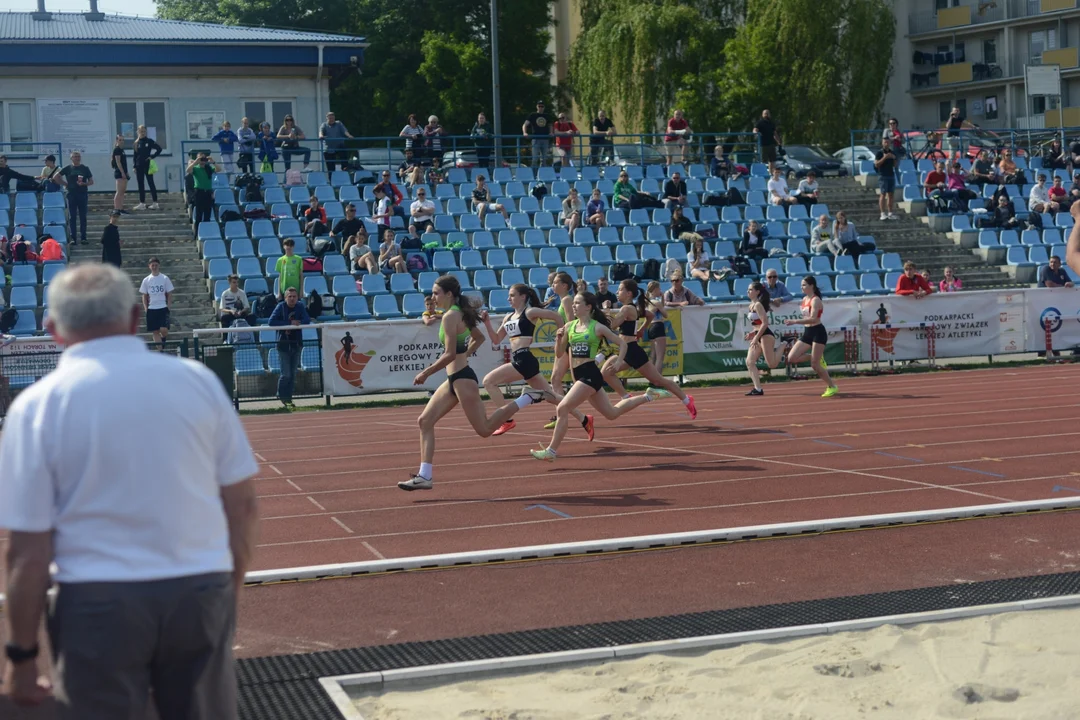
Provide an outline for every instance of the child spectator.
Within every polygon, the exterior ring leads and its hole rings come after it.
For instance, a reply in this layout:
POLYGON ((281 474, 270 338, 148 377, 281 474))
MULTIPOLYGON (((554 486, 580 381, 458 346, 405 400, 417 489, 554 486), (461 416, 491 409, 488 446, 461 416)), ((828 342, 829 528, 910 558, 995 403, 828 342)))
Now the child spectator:
POLYGON ((599 228, 606 226, 605 203, 600 189, 594 189, 591 194, 591 198, 586 207, 585 220, 586 224, 599 228))
POLYGON ((407 272, 407 266, 400 247, 395 240, 395 232, 391 229, 385 229, 383 236, 384 239, 379 248, 379 265, 381 269, 399 273, 403 273, 407 272))
POLYGON ((933 292, 926 278, 916 272, 916 267, 915 263, 911 261, 907 261, 904 265, 903 272, 897 281, 896 294, 902 296, 909 296, 920 299, 929 295, 933 292))
POLYGON ((962 283, 961 279, 953 275, 953 271, 951 267, 945 267, 943 272, 945 277, 939 282, 939 289, 941 293, 955 292, 962 289, 962 283))
POLYGON ((257 137, 259 148, 259 159, 261 163, 261 172, 274 172, 273 165, 279 156, 276 147, 276 136, 273 131, 269 122, 264 121, 260 126, 260 132, 257 137))
POLYGON ((232 173, 235 171, 234 158, 238 137, 231 129, 231 123, 226 120, 222 125, 220 130, 210 140, 218 142, 223 171, 227 173, 232 173))
POLYGON ((422 316, 422 321, 425 326, 429 326, 439 323, 442 313, 438 308, 432 295, 425 296, 425 310, 422 316))

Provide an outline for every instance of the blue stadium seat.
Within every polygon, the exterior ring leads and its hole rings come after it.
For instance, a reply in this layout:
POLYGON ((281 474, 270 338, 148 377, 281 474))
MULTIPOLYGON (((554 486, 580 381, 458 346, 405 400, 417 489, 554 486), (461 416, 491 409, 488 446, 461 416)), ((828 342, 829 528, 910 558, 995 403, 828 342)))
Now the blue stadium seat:
POLYGON ((510 312, 512 309, 508 299, 508 290, 504 288, 500 288, 489 291, 487 298, 487 306, 491 312, 500 313, 510 312))
POLYGON ((564 258, 567 265, 584 266, 588 261, 585 249, 577 246, 573 246, 566 248, 564 258))
POLYGON ((460 254, 459 261, 461 268, 470 271, 476 270, 480 268, 486 267, 481 253, 477 250, 462 250, 460 254))
POLYGON ((547 268, 554 268, 562 263, 562 257, 559 249, 552 247, 540 248, 539 255, 539 264, 547 268))
POLYGON ((785 271, 788 276, 804 276, 810 273, 807 266, 806 261, 803 257, 791 257, 785 260, 785 271))
POLYGON ((362 283, 362 293, 366 296, 387 294, 386 281, 384 276, 381 274, 367 274, 363 276, 362 283))
MULTIPOLYGON (((220 239, 212 239, 204 241, 202 255, 204 259, 209 260, 219 258, 228 258, 224 241, 220 239)), ((209 223, 203 223, 204 226, 209 223)))
POLYGON ((514 266, 519 268, 526 269, 537 266, 535 250, 528 248, 518 248, 513 251, 512 261, 514 266))
POLYGON ((836 277, 835 291, 843 295, 864 295, 863 291, 857 286, 855 275, 841 275, 836 277))
POLYGON ((197 236, 200 241, 214 240, 218 240, 222 239, 222 235, 220 227, 216 223, 210 222, 203 222, 199 224, 197 236))
POLYGON ((270 289, 266 279, 260 275, 257 277, 251 277, 244 280, 243 287, 246 293, 250 298, 261 295, 268 294, 270 289))
POLYGON ((710 280, 707 286, 705 298, 715 302, 729 302, 737 299, 731 291, 730 283, 726 280, 719 281, 715 280, 710 280))
POLYGON ((37 291, 35 287, 31 285, 14 286, 10 292, 10 301, 9 306, 17 310, 32 311, 38 307, 37 291))
POLYGON ((207 273, 207 277, 211 280, 224 280, 233 272, 232 264, 230 260, 222 258, 216 258, 209 261, 207 273))
POLYGON ((1027 249, 1021 246, 1013 246, 1008 248, 1006 258, 1006 263, 1011 266, 1030 266, 1031 264, 1028 260, 1027 249))
POLYGON ((332 281, 332 294, 336 297, 348 297, 360 294, 357 288, 355 279, 350 275, 334 275, 332 281))
POLYGON ((246 237, 232 240, 229 245, 229 253, 231 257, 236 258, 246 257, 253 258, 255 254, 251 240, 246 237))
POLYGON ((636 248, 632 245, 621 244, 623 245, 617 245, 614 260, 616 262, 620 262, 632 265, 640 261, 636 248))
POLYGON ((390 283, 389 288, 391 293, 395 295, 403 295, 407 293, 411 293, 416 292, 417 288, 411 275, 407 273, 395 273, 390 276, 390 283))
POLYGON ((1048 246, 1044 245, 1030 248, 1029 255, 1029 262, 1039 266, 1048 264, 1049 260, 1048 246))
POLYGON ((484 292, 501 287, 498 281, 495 271, 491 269, 484 268, 476 271, 473 277, 473 286, 477 289, 484 292))
POLYGON ((551 246, 558 247, 567 247, 571 245, 570 235, 566 228, 559 227, 550 231, 548 235, 548 241, 551 246))
POLYGON ((66 265, 62 262, 47 262, 42 267, 42 283, 47 286, 55 277, 58 273, 65 269, 66 265))
POLYGON ((834 263, 834 269, 837 274, 847 274, 856 272, 856 268, 852 257, 848 255, 840 255, 835 258, 834 263))
POLYGON ((55 208, 62 209, 66 209, 66 204, 64 194, 60 192, 47 192, 42 194, 42 208, 45 209, 55 208))
POLYGON ((453 251, 436 251, 433 255, 432 267, 435 271, 442 272, 453 270, 458 268, 453 251))
POLYGON ((522 270, 518 268, 507 268, 500 273, 500 283, 503 288, 508 288, 514 284, 524 284, 525 280, 524 275, 522 270))
POLYGON ((372 312, 375 318, 382 319, 398 318, 402 317, 402 313, 398 306, 396 298, 392 295, 376 295, 373 299, 372 308, 372 312))
POLYGON ((258 257, 265 259, 275 259, 283 255, 281 242, 275 237, 262 237, 258 243, 258 257))
POLYGON ((499 232, 498 241, 498 246, 506 250, 513 250, 522 246, 519 233, 515 230, 503 230, 499 232))
POLYGON ((426 310, 424 295, 415 292, 403 296, 402 301, 402 311, 405 317, 414 318, 421 317, 426 310))
MULTIPOLYGON (((66 222, 66 214, 64 208, 50 207, 45 207, 42 212, 42 225, 64 225, 66 222)), ((53 193, 47 193, 46 196, 61 195, 55 192, 53 193)), ((7 223, 0 221, 0 228, 7 223)))
POLYGON ((600 245, 589 248, 589 258, 590 262, 601 265, 611 265, 614 261, 610 247, 606 245, 600 245))
POLYGON ((335 253, 330 253, 323 257, 323 271, 325 275, 334 276, 348 274, 348 270, 345 259, 342 255, 335 253))
POLYGON ((262 268, 259 260, 253 257, 245 257, 237 259, 236 267, 236 273, 242 281, 251 278, 256 277, 263 278, 262 268))
POLYGON ((535 229, 527 229, 522 235, 522 239, 523 243, 526 248, 538 249, 549 245, 545 237, 543 231, 535 229))
POLYGON ((352 296, 346 296, 344 299, 342 312, 345 319, 350 321, 368 319, 372 316, 368 304, 367 298, 357 295, 352 296))
POLYGON ((499 270, 514 267, 514 263, 511 262, 506 249, 500 248, 488 250, 486 258, 486 266, 492 269, 499 270))
POLYGON ((547 277, 549 270, 545 267, 534 267, 529 269, 527 283, 541 293, 547 288, 547 277))
POLYGON ((836 274, 832 267, 831 256, 825 255, 816 255, 810 258, 810 272, 816 275, 826 276, 836 274))
POLYGON ((863 290, 865 294, 878 294, 876 295, 888 294, 888 290, 882 285, 881 275, 874 273, 863 273, 859 279, 859 287, 863 290))
POLYGON ((873 254, 863 254, 859 256, 858 267, 859 271, 864 273, 868 272, 877 273, 882 271, 877 256, 873 254))

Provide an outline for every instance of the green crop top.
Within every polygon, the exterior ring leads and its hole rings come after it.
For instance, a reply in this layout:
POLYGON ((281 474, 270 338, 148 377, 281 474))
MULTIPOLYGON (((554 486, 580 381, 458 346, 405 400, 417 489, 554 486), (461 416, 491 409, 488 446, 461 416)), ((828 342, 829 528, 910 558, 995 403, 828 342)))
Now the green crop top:
POLYGON ((562 298, 559 298, 558 314, 562 318, 564 325, 568 320, 564 307, 562 303, 562 298))
POLYGON ((576 358, 595 358, 599 350, 600 339, 595 330, 596 320, 591 320, 584 331, 580 330, 581 324, 579 320, 574 320, 568 330, 568 340, 571 357, 576 358))
MULTIPOLYGON (((467 351, 471 332, 467 327, 464 332, 457 335, 456 340, 456 352, 462 354, 467 351)), ((439 337, 440 343, 444 345, 446 340, 443 325, 440 324, 439 333, 439 337)), ((450 311, 460 311, 460 307, 455 305, 450 308, 450 311)))

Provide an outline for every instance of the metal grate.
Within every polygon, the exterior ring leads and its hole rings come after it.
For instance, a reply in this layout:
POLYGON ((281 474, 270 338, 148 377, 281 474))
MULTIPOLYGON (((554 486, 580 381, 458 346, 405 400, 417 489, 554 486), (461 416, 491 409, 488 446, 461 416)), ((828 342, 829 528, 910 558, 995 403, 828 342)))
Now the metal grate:
POLYGON ((370 672, 427 665, 601 647, 888 616, 1080 594, 1080 572, 1073 572, 852 596, 576 626, 314 653, 240 660, 238 669, 241 715, 244 720, 342 719, 317 682, 320 677, 370 672))

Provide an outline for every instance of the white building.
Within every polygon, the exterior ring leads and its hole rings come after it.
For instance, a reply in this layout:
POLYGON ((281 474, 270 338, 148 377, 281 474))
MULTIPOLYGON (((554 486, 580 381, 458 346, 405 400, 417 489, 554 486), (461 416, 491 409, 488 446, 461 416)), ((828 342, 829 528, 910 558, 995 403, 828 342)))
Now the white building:
POLYGON ((216 143, 205 142, 227 118, 236 131, 245 115, 257 130, 259 121, 268 120, 276 132, 288 113, 312 141, 329 108, 330 82, 360 68, 366 43, 363 38, 335 35, 106 15, 93 11, 85 13, 52 13, 45 11, 44 0, 39 0, 39 12, 0 12, 0 154, 7 154, 12 167, 40 169, 42 157, 62 145, 62 166, 70 149, 79 149, 98 181, 98 190, 111 189, 110 156, 116 134, 125 136, 129 150, 136 126, 145 125, 164 150, 159 164, 158 188, 182 189, 183 153, 198 148, 217 150, 216 143))
POLYGON ((1075 0, 895 0, 897 27, 893 74, 885 105, 885 113, 898 117, 903 128, 934 129, 941 127, 955 105, 969 121, 986 128, 1031 128, 1080 126, 1080 11, 1075 0), (1061 75, 1061 97, 1037 96, 1028 101, 1025 95, 1025 65, 1060 65, 1061 75))

